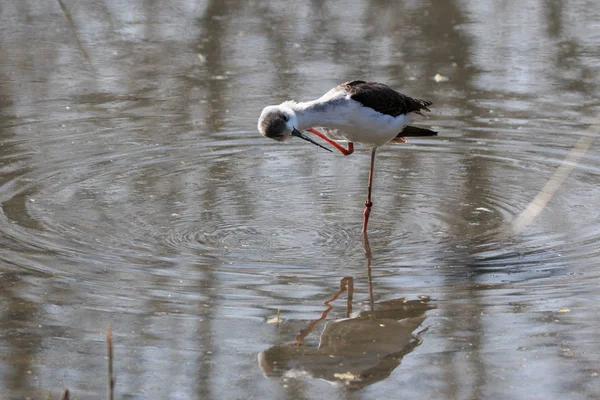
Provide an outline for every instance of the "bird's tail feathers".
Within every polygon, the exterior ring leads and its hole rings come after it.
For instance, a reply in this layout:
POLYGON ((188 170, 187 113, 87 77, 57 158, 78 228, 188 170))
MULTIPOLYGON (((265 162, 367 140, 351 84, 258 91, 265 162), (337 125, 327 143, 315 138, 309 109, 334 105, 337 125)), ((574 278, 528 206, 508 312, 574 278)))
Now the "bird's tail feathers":
POLYGON ((416 137, 433 136, 437 136, 438 132, 423 128, 416 127, 412 126, 406 126, 401 133, 398 134, 397 137, 416 137))
POLYGON ((431 111, 428 107, 433 104, 431 101, 420 99, 415 99, 416 102, 420 105, 420 109, 427 110, 425 111, 431 112, 431 111))

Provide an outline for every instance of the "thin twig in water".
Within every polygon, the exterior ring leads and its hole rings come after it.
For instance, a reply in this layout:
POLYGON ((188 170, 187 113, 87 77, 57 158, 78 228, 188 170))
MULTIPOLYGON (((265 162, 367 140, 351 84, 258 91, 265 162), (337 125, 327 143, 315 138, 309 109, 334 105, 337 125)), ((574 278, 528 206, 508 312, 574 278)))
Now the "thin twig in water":
POLYGON ((112 334, 110 324, 107 328, 106 337, 107 335, 108 357, 108 397, 107 395, 108 400, 114 400, 114 392, 115 380, 113 376, 113 353, 112 334))
POLYGON ((90 58, 81 41, 75 24, 70 13, 67 8, 63 0, 57 0, 66 19, 73 33, 78 45, 79 49, 88 63, 93 67, 93 65, 90 58))
POLYGON ((515 220, 512 224, 512 232, 517 235, 525 228, 532 223, 534 219, 538 216, 548 203, 551 200, 584 155, 595 139, 600 133, 600 113, 588 130, 591 135, 582 136, 576 143, 570 152, 546 184, 527 207, 515 220))

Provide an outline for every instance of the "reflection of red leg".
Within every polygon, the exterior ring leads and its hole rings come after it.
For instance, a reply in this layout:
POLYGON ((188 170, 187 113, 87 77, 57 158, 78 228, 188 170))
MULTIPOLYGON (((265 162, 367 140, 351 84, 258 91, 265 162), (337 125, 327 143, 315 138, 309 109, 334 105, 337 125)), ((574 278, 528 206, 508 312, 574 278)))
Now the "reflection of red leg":
POLYGON ((368 201, 366 202, 365 203, 365 209, 363 213, 363 227, 362 232, 365 233, 367 232, 367 227, 370 214, 370 210, 373 204, 373 203, 368 201))
POLYGON ((332 145, 338 150, 345 156, 352 154, 354 151, 354 147, 352 142, 348 142, 348 147, 347 149, 342 146, 338 143, 330 139, 322 133, 313 128, 310 128, 306 130, 320 137, 332 145))
POLYGON ((322 313, 321 317, 311 322, 308 327, 300 331, 298 335, 296 336, 294 346, 298 347, 304 344, 304 339, 315 327, 318 323, 326 318, 328 314, 333 308, 333 307, 330 303, 336 300, 344 291, 348 291, 348 303, 347 307, 349 307, 348 316, 351 311, 351 301, 353 293, 353 277, 343 277, 340 282, 340 289, 328 300, 323 303, 327 306, 327 309, 322 313))
POLYGON ((371 201, 371 197, 373 177, 374 163, 377 147, 373 147, 371 154, 371 161, 369 174, 368 189, 368 194, 367 199, 365 203, 365 209, 363 215, 364 215, 363 224, 363 230, 362 228, 363 233, 367 233, 367 227, 371 209, 373 202, 371 201))

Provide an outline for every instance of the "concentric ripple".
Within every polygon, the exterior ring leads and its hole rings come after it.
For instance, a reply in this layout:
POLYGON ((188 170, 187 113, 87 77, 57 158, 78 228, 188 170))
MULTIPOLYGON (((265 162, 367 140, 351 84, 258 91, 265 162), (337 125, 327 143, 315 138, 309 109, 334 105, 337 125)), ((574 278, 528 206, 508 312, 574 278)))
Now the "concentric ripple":
MULTIPOLYGON (((72 273, 71 263, 81 266, 76 275, 125 267, 148 272, 148 265, 160 268, 183 263, 207 263, 227 268, 232 263, 267 263, 274 266, 348 263, 363 252, 360 232, 367 177, 368 153, 361 149, 348 158, 323 153, 301 143, 276 144, 247 131, 211 132, 176 123, 177 116, 167 115, 174 127, 168 136, 154 130, 151 137, 138 125, 145 101, 128 98, 81 106, 77 116, 62 120, 15 123, 6 126, 14 135, 3 142, 2 223, 2 236, 9 250, 2 255, 5 262, 53 274, 72 273), (98 118, 98 106, 120 109, 121 115, 112 119, 98 118), (52 134, 35 135, 42 130, 52 134)), ((437 265, 441 263, 478 263, 479 269, 493 271, 510 266, 544 264, 545 268, 598 258, 594 244, 600 237, 593 215, 597 215, 597 196, 587 190, 590 180, 600 174, 595 149, 583 157, 558 194, 528 229, 516 235, 510 233, 510 224, 523 211, 567 157, 578 136, 548 137, 538 121, 521 130, 518 117, 503 126, 500 119, 480 120, 461 132, 452 127, 456 121, 437 120, 442 134, 438 138, 411 140, 408 145, 385 146, 377 156, 370 236, 377 241, 382 265, 398 265, 397 252, 403 253, 401 265, 437 265)))
MULTIPOLYGON (((151 260, 186 260, 190 262, 206 259, 303 263, 316 258, 323 261, 360 253, 360 231, 368 155, 360 151, 352 158, 328 157, 307 151, 299 144, 281 147, 252 138, 229 145, 228 141, 201 143, 188 136, 171 145, 141 137, 134 129, 96 132, 93 140, 82 134, 64 136, 71 147, 59 156, 41 158, 38 152, 17 152, 5 168, 2 192, 3 237, 20 250, 48 252, 68 259, 87 260, 92 268, 121 263, 146 265, 151 260), (245 153, 238 152, 241 146, 249 147, 245 153)), ((451 257, 472 257, 494 268, 513 263, 554 262, 561 253, 560 262, 597 257, 592 243, 600 237, 600 230, 584 217, 593 210, 594 198, 588 204, 581 200, 589 173, 600 173, 592 158, 586 158, 561 193, 530 229, 517 238, 505 237, 507 227, 526 206, 565 157, 570 149, 538 146, 523 147, 513 131, 505 131, 505 140, 480 138, 443 139, 415 141, 405 146, 390 146, 380 152, 377 162, 371 235, 383 241, 388 249, 402 248, 414 262, 438 263, 451 257), (569 226, 580 217, 584 222, 569 226), (564 229, 556 233, 558 224, 564 229)), ((31 143, 8 142, 16 148, 57 146, 57 140, 53 137, 31 143)), ((13 262, 23 257, 8 253, 3 256, 13 262)), ((250 133, 230 135, 236 138, 250 133)))

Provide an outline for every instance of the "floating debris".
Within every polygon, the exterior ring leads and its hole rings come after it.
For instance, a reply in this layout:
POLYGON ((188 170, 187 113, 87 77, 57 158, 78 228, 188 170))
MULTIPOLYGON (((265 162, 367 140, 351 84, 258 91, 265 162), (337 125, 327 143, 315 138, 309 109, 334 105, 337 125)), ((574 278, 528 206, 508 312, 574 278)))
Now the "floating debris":
POLYGON ((345 372, 347 373, 334 373, 334 378, 341 379, 339 380, 351 381, 358 380, 361 378, 360 377, 355 375, 350 372, 345 372))
POLYGON ((281 322, 280 313, 280 309, 278 309, 277 312, 277 316, 269 319, 266 321, 268 324, 272 324, 277 323, 277 324, 281 322))
POLYGON ((567 313, 571 311, 569 308, 563 308, 558 311, 561 313, 567 313))
POLYGON ((450 79, 446 76, 440 75, 442 74, 437 73, 434 77, 433 79, 437 82, 444 82, 449 80, 450 79))

